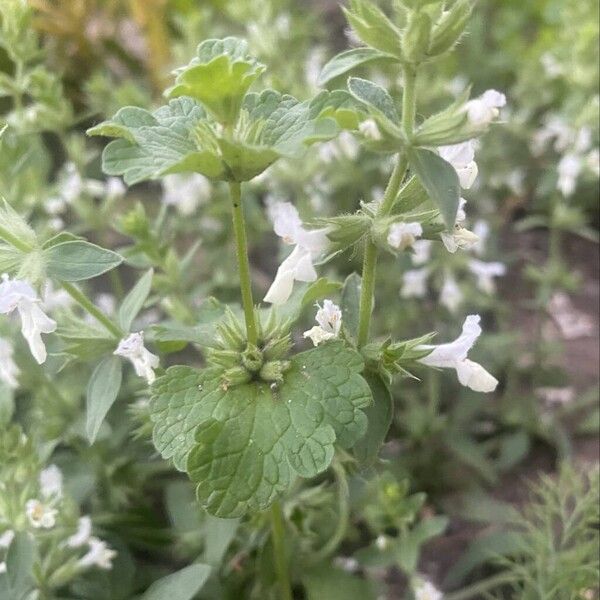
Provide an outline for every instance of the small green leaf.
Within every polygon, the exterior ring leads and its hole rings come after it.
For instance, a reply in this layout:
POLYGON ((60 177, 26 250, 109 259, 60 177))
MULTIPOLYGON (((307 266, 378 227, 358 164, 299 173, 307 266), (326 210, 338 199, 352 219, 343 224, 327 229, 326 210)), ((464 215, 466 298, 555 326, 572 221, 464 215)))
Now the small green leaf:
POLYGON ((369 373, 365 377, 373 395, 373 403, 364 410, 368 421, 367 433, 354 445, 353 453, 362 466, 369 466, 375 462, 387 434, 393 418, 393 400, 388 387, 379 375, 369 373))
POLYGON ((373 48, 361 47, 345 51, 332 58, 323 68, 319 77, 318 84, 322 87, 337 77, 355 68, 377 60, 388 62, 390 61, 397 62, 398 59, 394 56, 380 51, 373 48))
POLYGON ((230 37, 223 39, 212 39, 204 41, 198 46, 196 55, 188 65, 176 71, 177 76, 175 85, 164 93, 169 97, 187 96, 197 99, 221 123, 235 124, 244 97, 250 86, 265 71, 265 66, 249 55, 248 44, 243 40, 230 37))
POLYGON ((22 599, 33 588, 33 568, 36 558, 36 546, 33 537, 27 532, 17 532, 14 537, 8 549, 6 559, 6 571, 8 587, 11 593, 10 598, 16 600, 22 599))
POLYGON ((345 280, 342 290, 341 298, 342 324, 346 332, 352 340, 356 341, 360 317, 361 277, 355 273, 351 273, 345 280))
POLYGON ((332 460, 335 442, 346 448, 351 447, 365 432, 367 423, 362 409, 371 402, 370 390, 360 375, 363 365, 359 354, 345 348, 341 342, 331 342, 295 356, 282 384, 274 387, 258 382, 228 388, 223 386, 219 369, 199 371, 186 367, 173 367, 155 382, 151 407, 154 424, 154 443, 164 458, 172 458, 179 469, 186 467, 197 487, 198 498, 209 513, 219 517, 230 518, 268 507, 291 483, 294 473, 309 478, 326 469, 332 460))
POLYGON ((205 546, 203 559, 209 564, 216 567, 220 565, 227 550, 235 537, 241 522, 237 519, 223 519, 207 514, 204 523, 204 536, 205 546))
POLYGON ((448 230, 454 229, 460 198, 460 186, 458 177, 454 168, 437 154, 427 149, 413 148, 407 150, 409 160, 411 168, 420 180, 431 199, 438 207, 448 230))
POLYGON ((89 279, 100 275, 118 266, 123 260, 121 256, 112 251, 100 247, 85 241, 68 241, 51 246, 43 251, 43 256, 46 262, 47 275, 56 279, 69 282, 75 282, 89 279))
POLYGON ((153 270, 149 269, 140 279, 124 299, 119 309, 118 316, 119 325, 124 331, 128 332, 134 319, 142 308, 151 290, 153 275, 153 270))
POLYGON ((117 357, 111 355, 98 364, 94 370, 88 383, 86 395, 86 430, 89 441, 93 444, 100 428, 107 414, 117 397, 121 386, 122 374, 122 361, 117 357))
POLYGON ((212 570, 210 566, 204 564, 196 563, 182 569, 159 580, 154 582, 141 598, 141 600, 192 600, 205 584, 212 570))
POLYGON ((348 88, 352 96, 370 108, 378 115, 382 116, 394 126, 399 126, 400 122, 400 118, 397 112, 395 104, 393 100, 386 90, 373 82, 359 78, 353 77, 348 80, 348 88))

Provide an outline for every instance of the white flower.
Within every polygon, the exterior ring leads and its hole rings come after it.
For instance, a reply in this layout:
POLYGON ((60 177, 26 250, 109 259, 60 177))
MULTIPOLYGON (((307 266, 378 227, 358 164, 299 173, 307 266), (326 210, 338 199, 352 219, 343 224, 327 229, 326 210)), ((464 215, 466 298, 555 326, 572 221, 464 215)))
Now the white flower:
POLYGON ((494 278, 504 276, 506 272, 506 267, 503 263, 497 262, 491 262, 487 263, 476 259, 471 259, 468 264, 470 271, 476 276, 478 288, 483 292, 490 295, 495 293, 496 289, 494 278))
POLYGON ((319 77, 324 63, 325 55, 325 49, 321 46, 316 46, 311 51, 308 56, 304 66, 304 72, 306 80, 310 88, 317 89, 319 77))
POLYGON ((360 568, 360 564, 355 558, 342 556, 337 556, 333 561, 335 566, 341 569, 346 572, 353 573, 357 572, 360 568))
POLYGON ((8 314, 17 309, 21 318, 21 331, 28 343, 32 354, 36 361, 41 365, 46 359, 47 355, 45 346, 41 337, 41 333, 50 333, 56 330, 57 323, 48 317, 39 306, 40 302, 33 289, 27 282, 20 280, 10 280, 8 275, 4 274, 0 286, 0 314, 8 314))
POLYGON ((374 119, 369 118, 359 124, 359 130, 362 135, 366 138, 373 141, 378 141, 382 139, 382 136, 378 126, 374 119))
POLYGON ((330 163, 335 160, 344 159, 353 160, 357 158, 360 148, 354 136, 349 131, 343 131, 336 139, 319 145, 319 155, 323 162, 330 163))
POLYGON ((446 146, 442 146, 438 148, 439 155, 445 160, 450 163, 455 170, 458 176, 461 188, 470 190, 478 174, 478 167, 474 159, 475 153, 475 140, 469 140, 458 144, 446 146))
POLYGON ((402 287, 400 293, 401 297, 406 298, 414 297, 419 298, 425 297, 427 293, 427 281, 429 274, 429 268, 420 268, 422 269, 417 269, 405 271, 402 276, 402 287))
POLYGON ((419 580, 414 587, 415 600, 442 600, 443 596, 442 592, 437 589, 431 582, 427 581, 419 580))
POLYGON ((418 237, 422 236, 423 232, 422 225, 417 222, 403 222, 392 224, 388 232, 387 241, 392 248, 399 250, 403 250, 413 245, 418 237))
POLYGON ((428 262, 430 258, 431 252, 432 242, 429 240, 418 240, 413 243, 412 248, 413 252, 412 257, 412 261, 415 266, 422 265, 428 262))
POLYGON ((95 537, 91 537, 89 540, 89 550, 78 562, 79 566, 83 568, 96 566, 102 569, 109 570, 112 568, 112 560, 117 554, 117 552, 109 547, 105 542, 95 537))
POLYGON ((583 165, 582 158, 574 154, 565 154, 558 163, 557 172, 558 170, 558 178, 557 187, 565 197, 571 196, 574 192, 576 187, 577 179, 582 169, 583 165))
POLYGON ((13 352, 14 352, 11 342, 3 338, 0 338, 0 378, 9 388, 16 389, 18 386, 18 378, 20 371, 13 359, 13 352))
POLYGON ((198 206, 206 202, 210 199, 212 192, 212 186, 209 180, 205 177, 199 174, 184 175, 178 174, 174 174, 163 177, 163 189, 162 202, 168 206, 174 206, 181 215, 188 216, 193 214, 198 206))
POLYGON ((31 525, 35 528, 40 528, 49 529, 55 526, 56 520, 57 510, 47 505, 36 499, 31 499, 26 502, 26 514, 31 525))
POLYGON ((600 149, 596 148, 591 150, 588 154, 585 159, 586 166, 596 177, 600 177, 600 149))
POLYGON ((294 281, 310 282, 317 280, 317 274, 313 262, 325 249, 328 243, 325 229, 307 231, 303 227, 297 211, 292 204, 286 202, 270 201, 268 205, 268 214, 274 226, 275 233, 287 244, 295 244, 295 248, 279 267, 272 285, 265 296, 264 301, 274 304, 284 304, 292 293, 294 281))
POLYGON ((440 234, 441 239, 445 247, 450 253, 454 253, 459 249, 469 249, 475 246, 479 240, 478 236, 464 227, 463 224, 466 219, 466 212, 465 210, 466 202, 465 198, 460 198, 459 207, 457 212, 455 230, 451 233, 444 232, 440 234))
POLYGON ((464 298, 463 294, 455 279, 451 274, 446 274, 443 285, 440 291, 440 303, 446 307, 450 312, 455 313, 461 305, 464 298))
POLYGON ((117 177, 111 177, 106 180, 105 185, 105 194, 108 198, 115 199, 122 198, 125 194, 127 189, 125 185, 121 179, 117 177))
POLYGON ((481 220, 476 221, 473 227, 473 232, 478 238, 477 242, 473 246, 472 248, 475 253, 480 256, 484 254, 486 249, 486 243, 490 233, 490 227, 487 221, 481 220))
POLYGON ((132 333, 132 334, 121 340, 114 354, 128 359, 133 365, 137 375, 146 379, 149 384, 153 383, 155 379, 154 369, 158 367, 159 363, 159 358, 147 350, 144 345, 143 332, 132 333))
POLYGON ((56 309, 71 306, 73 303, 73 298, 63 289, 55 289, 51 280, 48 280, 44 285, 41 292, 41 296, 43 308, 48 311, 52 311, 56 309))
POLYGON ((317 305, 319 309, 316 315, 316 320, 318 325, 303 333, 305 338, 310 338, 315 347, 325 341, 338 337, 340 332, 342 321, 342 313, 340 308, 329 299, 323 301, 323 306, 317 305))
POLYGON ((432 353, 418 361, 430 367, 445 368, 451 368, 456 370, 459 382, 475 391, 487 393, 495 391, 498 381, 479 364, 467 358, 467 354, 481 334, 480 315, 469 315, 464 322, 461 335, 453 342, 440 345, 433 345, 421 346, 420 349, 432 349, 432 353))
POLYGON ((62 473, 56 465, 51 465, 41 471, 39 478, 41 492, 43 497, 47 499, 53 497, 60 497, 62 493, 62 488, 63 478, 62 473))
POLYGON ((67 539, 67 546, 74 548, 80 547, 86 544, 90 541, 92 530, 92 522, 89 516, 84 516, 79 518, 77 531, 67 539))
POLYGON ((465 108, 467 112, 469 122, 477 127, 482 126, 486 126, 499 116, 499 109, 506 105, 506 96, 498 91, 492 89, 487 91, 478 98, 468 101, 465 108))
POLYGON ((9 529, 5 531, 1 536, 0 534, 0 548, 8 548, 12 542, 13 538, 14 540, 15 533, 14 531, 9 529))
POLYGON ((1 561, 0 564, 0 574, 6 573, 7 569, 7 566, 5 561, 1 561))
POLYGON ((536 395, 540 396, 544 401, 551 405, 566 405, 572 403, 575 398, 575 390, 571 387, 558 388, 548 387, 545 387, 536 389, 536 395))
POLYGON ((547 52, 540 57, 540 61, 544 70, 546 75, 550 78, 555 78, 561 75, 563 71, 562 67, 555 57, 551 53, 547 52))
POLYGON ((59 195, 65 202, 69 204, 75 201, 84 193, 97 197, 102 196, 105 191, 105 186, 103 182, 95 179, 83 179, 74 163, 68 162, 65 166, 59 178, 59 195))
POLYGON ((375 544, 378 550, 383 551, 387 549, 389 545, 389 541, 386 535, 379 535, 376 539, 375 544))

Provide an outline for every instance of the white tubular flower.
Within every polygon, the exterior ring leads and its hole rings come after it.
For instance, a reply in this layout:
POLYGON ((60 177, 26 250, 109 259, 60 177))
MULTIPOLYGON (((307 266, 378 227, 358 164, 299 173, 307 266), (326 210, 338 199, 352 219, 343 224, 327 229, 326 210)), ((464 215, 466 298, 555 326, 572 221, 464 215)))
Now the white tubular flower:
POLYGON ((0 380, 4 382, 9 388, 14 389, 18 388, 18 378, 20 371, 13 359, 13 355, 14 351, 11 343, 7 339, 0 338, 0 380))
POLYGON ((9 529, 5 531, 1 536, 0 534, 0 548, 8 548, 12 542, 13 538, 14 540, 15 533, 14 531, 9 529))
POLYGON ((309 231, 304 229, 296 209, 291 203, 272 201, 268 204, 268 214, 274 226, 274 231, 286 244, 295 245, 294 251, 281 263, 274 280, 264 299, 265 303, 282 304, 288 300, 292 292, 294 281, 310 282, 317 280, 317 274, 313 262, 327 247, 328 241, 325 229, 309 231))
POLYGON ((477 178, 478 172, 478 167, 474 159, 475 153, 475 140, 470 140, 457 144, 446 146, 442 146, 438 148, 439 155, 445 160, 450 163, 455 170, 458 176, 461 188, 466 189, 470 189, 477 178))
POLYGON ((1 561, 0 564, 0 574, 6 573, 7 571, 7 566, 5 561, 1 561))
POLYGON ((445 276, 443 285, 440 291, 440 303, 446 307, 451 313, 456 313, 463 301, 464 297, 462 292, 455 279, 452 275, 449 274, 445 276))
POLYGON ((29 283, 21 280, 10 280, 8 275, 4 274, 0 286, 0 314, 11 314, 16 308, 21 318, 21 332, 27 341, 33 356, 39 364, 44 363, 47 357, 46 349, 40 334, 54 332, 57 326, 56 322, 48 317, 40 307, 40 300, 29 283))
POLYGON ((205 177, 196 173, 197 174, 185 175, 177 174, 169 175, 163 178, 163 189, 162 202, 168 206, 174 206, 181 215, 188 216, 194 213, 199 205, 205 203, 210 199, 212 192, 212 186, 209 180, 205 177))
POLYGON ((473 229, 473 233, 478 237, 478 241, 473 245, 473 250, 476 255, 481 256, 485 253, 486 249, 486 244, 489 237, 490 231, 490 226, 485 220, 479 220, 474 223, 473 229))
POLYGON ((316 316, 316 320, 319 325, 313 327, 309 330, 304 332, 304 338, 310 338, 314 345, 317 346, 321 343, 338 337, 340 332, 342 321, 342 313, 340 308, 329 299, 323 301, 323 307, 317 304, 318 310, 316 316))
POLYGON ((506 96, 498 91, 492 89, 487 91, 478 98, 468 101, 465 108, 467 112, 469 122, 473 125, 479 127, 488 125, 499 116, 499 109, 506 105, 506 96))
POLYGON ((377 124, 375 120, 371 118, 369 118, 359 124, 359 132, 366 138, 373 141, 379 141, 382 139, 382 135, 377 124))
POLYGON ((474 274, 477 279, 477 287, 483 292, 490 295, 495 293, 496 289, 494 278, 504 276, 506 272, 506 267, 503 263, 497 262, 491 262, 487 263, 476 259, 471 259, 468 264, 470 271, 474 274))
POLYGON ((42 470, 39 477, 40 489, 43 497, 47 499, 60 497, 62 494, 63 475, 59 468, 55 465, 51 465, 45 469, 42 470))
POLYGON ((57 510, 47 505, 36 499, 31 499, 26 502, 26 514, 31 525, 35 528, 49 529, 55 526, 56 520, 57 510))
POLYGON ((317 304, 318 310, 315 317, 318 324, 324 331, 333 334, 334 338, 338 336, 341 328, 342 320, 342 312, 340 308, 330 300, 325 299, 322 307, 317 304))
POLYGON ((422 225, 417 222, 403 222, 399 223, 395 223, 390 227, 387 238, 388 245, 397 250, 403 250, 413 245, 418 237, 421 237, 423 233, 422 225))
POLYGON ((577 179, 583 167, 582 159, 578 156, 573 154, 565 154, 558 163, 558 178, 557 187, 565 197, 571 196, 574 192, 576 187, 577 179))
POLYGON ((431 367, 456 369, 459 383, 477 392, 489 393, 496 389, 498 381, 479 364, 467 358, 468 353, 481 334, 480 315, 469 315, 464 322, 461 335, 453 342, 440 345, 424 345, 419 348, 425 350, 432 349, 432 353, 418 361, 431 367))
POLYGON ((429 240, 418 240, 413 243, 412 248, 413 252, 412 256, 412 260, 413 264, 417 266, 425 264, 429 261, 431 254, 432 242, 429 240))
POLYGON ((109 547, 105 542, 95 537, 91 537, 88 542, 89 544, 89 551, 78 561, 78 565, 82 568, 86 568, 95 566, 105 570, 110 570, 112 567, 112 561, 117 554, 117 552, 109 547))
POLYGON ((422 298, 426 296, 427 292, 427 281, 429 274, 429 268, 420 268, 422 269, 417 269, 405 271, 402 276, 402 287, 400 292, 401 298, 422 298))
POLYGON ((146 379, 148 384, 152 384, 155 379, 154 369, 159 366, 159 358, 147 350, 144 345, 143 331, 141 332, 133 333, 120 341, 117 348, 113 354, 128 359, 133 365, 137 375, 146 379))
POLYGON ((442 592, 435 587, 430 581, 419 580, 414 586, 414 590, 415 600, 442 600, 443 596, 442 592))
POLYGON ((71 548, 77 548, 86 544, 90 541, 92 530, 92 522, 90 516, 84 516, 79 518, 77 531, 67 539, 67 546, 71 548))
POLYGON ((454 230, 451 234, 445 232, 440 234, 441 239, 447 250, 451 253, 455 253, 459 249, 469 249, 474 247, 479 240, 478 236, 464 227, 463 224, 466 219, 466 213, 465 209, 466 203, 465 199, 461 197, 456 218, 456 225, 454 230))

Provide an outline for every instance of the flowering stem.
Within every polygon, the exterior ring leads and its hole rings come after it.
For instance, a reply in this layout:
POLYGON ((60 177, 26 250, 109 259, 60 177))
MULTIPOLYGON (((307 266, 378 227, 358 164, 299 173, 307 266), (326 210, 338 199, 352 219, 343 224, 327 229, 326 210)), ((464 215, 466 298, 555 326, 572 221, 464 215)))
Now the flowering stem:
POLYGON ((236 250, 240 283, 240 287, 245 318, 247 337, 248 344, 256 344, 258 338, 251 284, 250 268, 248 259, 247 242, 243 209, 241 201, 241 184, 237 182, 233 182, 229 184, 232 204, 233 223, 236 241, 236 250))
POLYGON ((120 339, 124 336, 124 332, 106 315, 99 309, 75 286, 68 282, 60 281, 61 285, 66 292, 86 311, 107 329, 115 338, 120 339))
MULTIPOLYGON (((377 247, 373 241, 367 240, 365 249, 363 263, 358 332, 358 346, 362 348, 368 341, 371 317, 374 299, 374 291, 378 252, 377 247)), ((407 168, 407 160, 405 155, 401 155, 398 159, 377 214, 384 215, 388 214, 398 193, 407 168)))
POLYGON ((279 501, 275 501, 272 505, 270 510, 271 522, 271 531, 273 548, 273 552, 281 600, 292 600, 292 596, 285 545, 285 530, 282 510, 279 501))

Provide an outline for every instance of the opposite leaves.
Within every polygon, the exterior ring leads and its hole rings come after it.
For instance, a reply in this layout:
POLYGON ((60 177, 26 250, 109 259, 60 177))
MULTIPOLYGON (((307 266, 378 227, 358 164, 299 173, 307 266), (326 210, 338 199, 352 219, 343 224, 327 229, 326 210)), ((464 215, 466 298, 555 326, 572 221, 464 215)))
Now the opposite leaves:
POLYGON ((197 486, 197 497, 208 512, 218 517, 235 517, 266 508, 289 487, 295 476, 312 477, 326 469, 333 458, 335 442, 348 449, 366 432, 367 420, 362 410, 371 403, 371 391, 362 376, 363 362, 357 353, 344 347, 342 343, 333 342, 295 356, 282 384, 276 387, 256 382, 227 389, 223 386, 219 371, 211 369, 200 372, 188 367, 172 367, 153 386, 152 417, 154 424, 154 443, 164 458, 172 458, 179 469, 186 469, 197 486))

